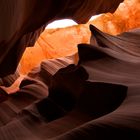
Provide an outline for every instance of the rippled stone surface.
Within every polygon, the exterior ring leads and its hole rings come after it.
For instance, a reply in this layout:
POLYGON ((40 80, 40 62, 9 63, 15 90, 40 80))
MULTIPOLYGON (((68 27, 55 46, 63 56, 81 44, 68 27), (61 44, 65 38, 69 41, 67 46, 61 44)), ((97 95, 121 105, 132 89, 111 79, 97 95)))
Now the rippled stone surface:
POLYGON ((125 0, 124 3, 121 3, 118 8, 113 14, 109 13, 103 14, 95 19, 91 21, 86 24, 77 25, 60 29, 53 29, 45 30, 40 37, 36 43, 34 47, 28 48, 26 50, 21 60, 20 65, 20 70, 22 74, 25 74, 35 66, 37 65, 44 59, 56 58, 70 55, 77 52, 77 47, 76 49, 77 44, 82 43, 88 43, 90 37, 89 24, 93 24, 94 25, 101 30, 107 33, 115 35, 125 31, 127 31, 134 28, 140 27, 140 0, 125 0))

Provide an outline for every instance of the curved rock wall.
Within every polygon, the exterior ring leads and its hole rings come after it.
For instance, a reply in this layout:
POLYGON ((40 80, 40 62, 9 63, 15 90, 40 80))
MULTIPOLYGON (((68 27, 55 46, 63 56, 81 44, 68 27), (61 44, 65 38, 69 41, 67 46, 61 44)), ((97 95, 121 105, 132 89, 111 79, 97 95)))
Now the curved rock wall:
POLYGON ((140 27, 140 0, 126 0, 122 3, 121 3, 117 10, 113 14, 109 13, 103 14, 97 18, 92 21, 88 22, 87 24, 83 24, 75 26, 64 28, 63 29, 45 30, 36 43, 34 47, 30 48, 27 48, 21 60, 20 65, 20 69, 22 74, 25 74, 35 66, 39 64, 43 59, 47 59, 61 57, 65 56, 70 55, 73 53, 77 52, 77 47, 76 49, 77 44, 82 43, 88 43, 90 37, 89 24, 93 24, 98 28, 103 31, 107 33, 115 35, 128 30, 135 28, 140 27))

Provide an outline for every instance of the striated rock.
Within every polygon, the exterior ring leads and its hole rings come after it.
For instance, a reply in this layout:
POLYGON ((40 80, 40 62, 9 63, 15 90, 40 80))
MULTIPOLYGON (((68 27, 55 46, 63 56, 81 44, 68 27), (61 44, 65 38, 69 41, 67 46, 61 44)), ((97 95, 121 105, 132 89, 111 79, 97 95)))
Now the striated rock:
POLYGON ((104 32, 114 35, 119 34, 123 32, 127 31, 134 28, 140 27, 140 0, 125 0, 124 2, 120 4, 118 8, 115 12, 114 14, 109 13, 105 14, 103 14, 96 19, 90 22, 89 23, 89 24, 93 24, 98 28, 104 32))
POLYGON ((123 0, 88 0, 58 0, 60 1, 44 0, 39 1, 33 0, 1 0, 0 3, 0 77, 4 77, 15 72, 23 54, 26 48, 26 47, 33 46, 44 29, 45 29, 46 25, 55 20, 67 18, 73 19, 74 20, 78 23, 86 23, 92 15, 109 12, 114 12, 118 6, 123 0))
POLYGON ((51 30, 45 30, 41 35, 37 41, 34 47, 28 48, 26 48, 26 50, 20 62, 20 70, 22 74, 25 74, 35 66, 39 64, 43 59, 48 59, 61 57, 68 56, 77 52, 77 44, 81 43, 82 42, 89 43, 90 31, 86 29, 88 28, 87 25, 81 24, 81 25, 69 27, 61 29, 51 30))
POLYGON ((140 27, 140 0, 125 0, 124 2, 120 4, 118 8, 113 14, 109 13, 103 14, 98 17, 92 21, 88 22, 87 24, 83 24, 65 28, 59 29, 45 30, 44 32, 37 41, 34 47, 32 48, 27 48, 22 58, 20 63, 21 67, 21 74, 25 74, 35 66, 39 64, 43 59, 47 59, 61 57, 70 55, 77 52, 77 47, 76 49, 77 44, 82 43, 88 43, 90 38, 89 24, 93 24, 102 31, 110 34, 115 35, 125 31, 127 31, 134 28, 140 27))

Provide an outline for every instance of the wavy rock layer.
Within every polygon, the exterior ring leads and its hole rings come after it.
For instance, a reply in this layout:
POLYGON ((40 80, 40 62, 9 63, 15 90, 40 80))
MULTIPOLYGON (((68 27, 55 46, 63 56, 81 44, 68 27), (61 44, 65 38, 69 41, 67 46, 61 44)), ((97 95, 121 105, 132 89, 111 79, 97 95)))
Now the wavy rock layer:
POLYGON ((102 31, 110 34, 115 35, 125 31, 127 31, 134 28, 140 27, 140 0, 125 0, 124 2, 120 4, 118 8, 113 14, 109 13, 103 14, 97 18, 92 21, 88 22, 87 24, 83 24, 75 26, 64 28, 63 29, 45 30, 38 40, 33 48, 27 48, 21 60, 20 65, 20 70, 22 74, 25 74, 35 66, 37 65, 44 59, 56 58, 70 55, 77 52, 77 47, 76 49, 77 44, 82 43, 88 43, 90 38, 89 24, 93 24, 94 25, 102 31))

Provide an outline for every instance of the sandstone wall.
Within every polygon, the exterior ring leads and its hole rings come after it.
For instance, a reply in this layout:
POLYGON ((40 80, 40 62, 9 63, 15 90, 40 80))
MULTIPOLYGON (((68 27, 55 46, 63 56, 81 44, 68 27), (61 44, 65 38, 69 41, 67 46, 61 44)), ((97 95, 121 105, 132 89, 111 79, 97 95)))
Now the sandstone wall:
POLYGON ((44 31, 36 43, 34 47, 28 48, 26 50, 21 60, 20 65, 20 70, 22 74, 25 74, 35 66, 39 64, 43 59, 48 59, 66 56, 77 52, 77 47, 76 49, 77 44, 82 43, 88 43, 90 37, 89 24, 93 24, 94 25, 101 30, 107 33, 111 34, 116 35, 122 32, 135 28, 140 27, 140 0, 126 0, 122 3, 121 3, 117 10, 116 10, 114 14, 109 13, 103 14, 94 20, 89 22, 86 24, 78 25, 61 29, 47 30, 44 31))

